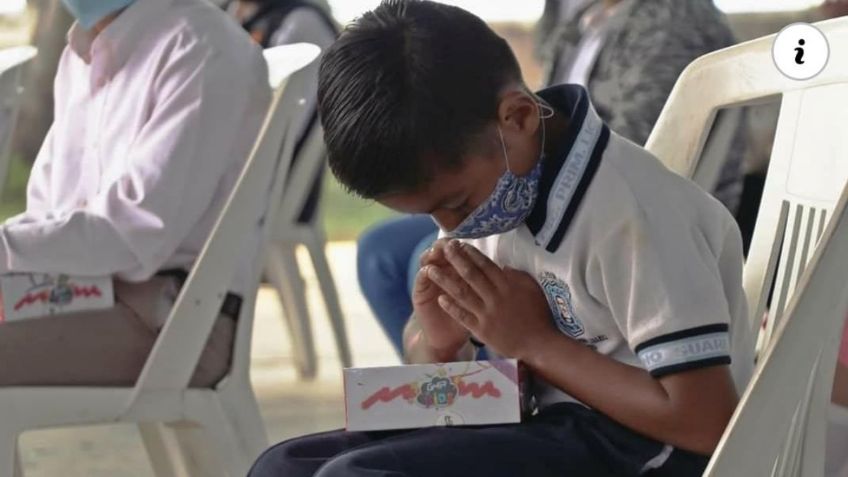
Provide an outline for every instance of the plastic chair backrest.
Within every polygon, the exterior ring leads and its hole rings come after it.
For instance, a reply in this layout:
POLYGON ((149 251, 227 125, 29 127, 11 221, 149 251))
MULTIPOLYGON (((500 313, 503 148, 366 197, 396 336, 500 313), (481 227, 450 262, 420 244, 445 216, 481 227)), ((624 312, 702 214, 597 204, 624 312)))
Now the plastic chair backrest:
POLYGON ((777 328, 770 347, 766 349, 760 364, 738 406, 705 474, 709 477, 761 476, 802 477, 823 475, 825 466, 826 429, 837 354, 848 309, 848 188, 846 188, 821 239, 821 244, 815 251, 798 284, 798 291, 789 301, 784 319, 777 328))
MULTIPOLYGON (((250 345, 255 298, 258 287, 260 266, 269 232, 268 224, 276 210, 290 165, 295 141, 290 126, 296 123, 303 111, 302 91, 308 78, 298 70, 277 91, 255 146, 205 246, 199 256, 161 332, 140 376, 130 406, 141 393, 162 390, 176 390, 186 388, 210 333, 242 255, 238 252, 239 239, 246 233, 260 233, 262 238, 253 260, 253 278, 248 285, 238 325, 230 375, 244 378, 249 371, 250 345)), ((291 70, 300 69, 318 56, 320 49, 314 45, 299 44, 280 47, 292 49, 291 70)))
POLYGON ((709 54, 696 60, 682 74, 645 146, 671 169, 684 176, 698 178, 700 168, 716 169, 716 164, 701 163, 701 151, 717 111, 723 108, 770 101, 781 95, 781 109, 769 169, 751 248, 745 268, 744 280, 752 328, 758 330, 774 283, 774 291, 765 338, 767 342, 820 239, 848 177, 848 134, 843 133, 848 120, 848 109, 843 106, 848 100, 848 55, 835 49, 837 45, 848 44, 848 17, 816 23, 833 47, 829 63, 819 75, 806 81, 796 81, 783 76, 775 67, 771 55, 774 34, 709 54))

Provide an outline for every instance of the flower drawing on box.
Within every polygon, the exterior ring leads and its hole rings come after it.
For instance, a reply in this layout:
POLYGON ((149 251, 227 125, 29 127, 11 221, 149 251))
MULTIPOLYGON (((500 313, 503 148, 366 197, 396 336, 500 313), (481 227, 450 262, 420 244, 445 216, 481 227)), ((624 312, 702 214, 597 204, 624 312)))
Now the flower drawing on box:
POLYGON ((429 380, 421 383, 419 393, 417 397, 417 402, 426 408, 442 408, 450 406, 453 404, 458 394, 458 389, 451 379, 443 376, 434 376, 429 380))
POLYGON ((60 275, 50 291, 49 303, 61 306, 66 305, 72 302, 74 297, 74 292, 69 283, 69 277, 66 275, 60 275))

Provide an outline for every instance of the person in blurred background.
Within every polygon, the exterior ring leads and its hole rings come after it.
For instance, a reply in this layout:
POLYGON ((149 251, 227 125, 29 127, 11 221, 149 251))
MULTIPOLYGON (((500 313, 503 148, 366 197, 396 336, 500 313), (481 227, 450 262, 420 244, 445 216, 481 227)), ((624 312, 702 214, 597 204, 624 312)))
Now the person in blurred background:
MULTIPOLYGON (((545 84, 549 86, 567 83, 579 84, 587 88, 600 116, 617 133, 639 145, 644 145, 677 78, 686 66, 700 56, 736 43, 723 14, 708 0, 546 0, 544 13, 537 26, 537 50, 545 70, 545 84)), ((358 243, 358 278, 364 295, 396 350, 401 350, 403 328, 412 311, 410 291, 418 266, 418 258, 437 238, 437 228, 427 216, 404 216, 378 224, 364 233, 358 243)), ((730 146, 726 163, 713 194, 732 212, 736 210, 742 190, 744 142, 744 131, 739 131, 730 146)))
MULTIPOLYGON (((69 33, 55 82, 55 120, 35 162, 28 185, 26 211, 0 225, 0 272, 58 273, 91 277, 113 277, 116 301, 113 308, 0 323, 0 386, 35 385, 131 385, 137 378, 185 276, 206 241, 258 135, 270 102, 267 68, 260 51, 226 15, 204 0, 61 0, 76 20, 69 33)), ((256 249, 247 238, 243 248, 245 255, 191 382, 195 386, 211 386, 228 372, 235 324, 250 266, 256 249)))
POLYGON ((227 3, 225 7, 248 32, 255 41, 264 48, 299 42, 309 42, 324 48, 336 38, 338 29, 331 15, 331 9, 326 0, 235 0, 227 3))
MULTIPOLYGON (((268 48, 288 44, 305 42, 317 45, 323 50, 331 44, 338 35, 339 29, 332 17, 331 9, 326 0, 234 0, 223 5, 227 10, 262 48, 268 48)), ((298 129, 299 140, 294 152, 296 161, 303 141, 314 128, 320 127, 317 115, 316 99, 317 89, 317 60, 312 68, 315 80, 308 83, 307 100, 308 112, 298 129)), ((307 224, 313 221, 317 212, 323 175, 323 171, 318 177, 298 219, 300 224, 307 224)))
POLYGON ((821 7, 823 14, 828 18, 833 18, 848 15, 848 0, 825 0, 821 7))
POLYGON ((848 447, 848 324, 847 322, 843 332, 841 347, 835 372, 834 385, 832 395, 833 408, 830 414, 827 440, 826 463, 825 477, 845 477, 848 473, 848 457, 845 452, 848 447))
POLYGON ((400 357, 403 347, 403 330, 413 311, 412 300, 412 290, 419 267, 419 257, 436 241, 439 229, 428 215, 406 215, 381 222, 365 231, 359 239, 357 245, 357 275, 360 287, 365 298, 396 352, 400 357))
MULTIPOLYGON (((700 56, 734 44, 735 40, 724 16, 710 0, 546 0, 547 14, 558 19, 555 27, 549 27, 550 20, 540 21, 539 50, 549 85, 568 83, 581 84, 587 88, 601 116, 613 130, 639 145, 644 145, 679 75, 687 65, 700 56)), ((744 150, 744 130, 735 138, 736 144, 729 148, 725 167, 713 193, 732 212, 736 211, 742 188, 742 162, 744 150)))

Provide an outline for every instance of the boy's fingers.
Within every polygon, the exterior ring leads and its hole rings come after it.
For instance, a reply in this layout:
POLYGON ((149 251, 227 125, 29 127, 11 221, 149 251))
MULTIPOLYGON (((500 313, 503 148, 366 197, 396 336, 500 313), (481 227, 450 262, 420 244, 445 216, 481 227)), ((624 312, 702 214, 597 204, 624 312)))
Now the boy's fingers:
POLYGON ((420 268, 415 278, 414 288, 413 286, 414 291, 423 291, 430 287, 431 282, 427 277, 427 266, 420 268))
POLYGON ((453 299, 447 295, 439 295, 438 302, 441 308, 450 316, 463 326, 470 330, 476 326, 477 322, 476 316, 461 306, 453 299))
POLYGON ((476 292, 462 277, 450 272, 444 268, 433 266, 427 266, 427 276, 431 280, 449 296, 465 309, 476 312, 482 309, 483 302, 476 292))
POLYGON ((427 277, 427 267, 425 266, 419 270, 415 277, 415 281, 413 287, 413 301, 416 297, 425 296, 432 292, 436 285, 427 277))
POLYGON ((420 266, 431 265, 442 265, 446 263, 446 258, 444 252, 444 247, 449 239, 442 238, 438 240, 425 252, 421 256, 419 262, 420 266))
POLYGON ((485 271, 466 254, 462 250, 459 242, 453 241, 447 248, 447 259, 456 271, 478 295, 482 299, 486 302, 490 302, 495 298, 494 294, 497 290, 485 271))
POLYGON ((472 262, 479 267, 494 286, 501 290, 506 289, 508 282, 502 268, 493 261, 474 246, 466 243, 462 243, 459 248, 472 262))
POLYGON ((441 261, 441 253, 437 250, 431 247, 422 254, 419 259, 419 266, 422 267, 429 265, 439 265, 441 261))

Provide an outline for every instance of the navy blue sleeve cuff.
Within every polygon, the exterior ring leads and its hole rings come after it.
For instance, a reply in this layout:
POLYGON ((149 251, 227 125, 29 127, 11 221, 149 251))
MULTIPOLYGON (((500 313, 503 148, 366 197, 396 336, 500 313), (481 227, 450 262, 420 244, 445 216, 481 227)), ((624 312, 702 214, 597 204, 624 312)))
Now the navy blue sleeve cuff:
POLYGON ((700 368, 719 365, 727 365, 731 363, 729 331, 727 324, 715 324, 688 329, 660 336, 647 341, 637 346, 635 351, 646 369, 655 377, 659 377, 700 368))

